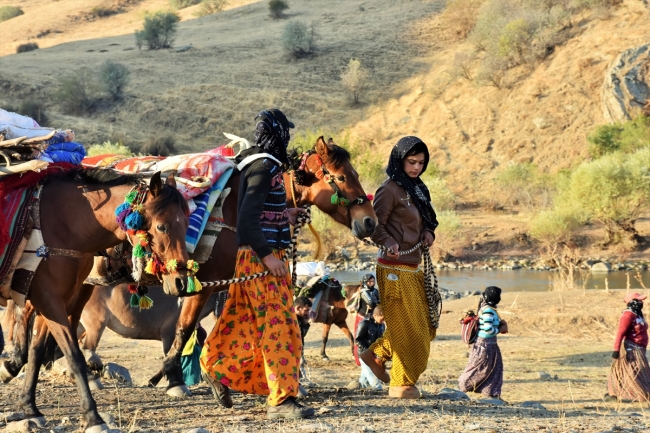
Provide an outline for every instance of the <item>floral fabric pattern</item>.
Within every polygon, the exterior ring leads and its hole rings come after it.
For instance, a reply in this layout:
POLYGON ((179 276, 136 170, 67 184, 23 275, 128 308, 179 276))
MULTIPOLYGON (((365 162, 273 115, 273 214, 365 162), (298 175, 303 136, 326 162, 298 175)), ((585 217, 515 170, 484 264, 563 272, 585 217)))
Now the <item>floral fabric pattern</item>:
MULTIPOLYGON (((290 277, 283 279, 269 275, 230 286, 222 314, 205 343, 201 356, 201 369, 229 388, 244 393, 268 395, 268 404, 275 407, 287 398, 298 394, 299 367, 302 351, 301 336, 293 305, 293 298, 290 291, 290 277)), ((252 249, 243 247, 239 249, 236 265, 236 277, 246 276, 267 270, 252 249)), ((272 250, 275 257, 281 258, 282 251, 272 250)))

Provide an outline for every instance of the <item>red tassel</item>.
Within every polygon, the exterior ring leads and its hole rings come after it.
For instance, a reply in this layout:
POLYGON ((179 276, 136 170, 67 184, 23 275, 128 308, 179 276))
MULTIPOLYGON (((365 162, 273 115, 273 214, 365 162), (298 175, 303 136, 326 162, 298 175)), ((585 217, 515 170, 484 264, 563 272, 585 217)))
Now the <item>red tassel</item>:
POLYGON ((138 289, 137 285, 133 284, 129 284, 128 287, 129 292, 132 294, 136 294, 138 293, 138 289))

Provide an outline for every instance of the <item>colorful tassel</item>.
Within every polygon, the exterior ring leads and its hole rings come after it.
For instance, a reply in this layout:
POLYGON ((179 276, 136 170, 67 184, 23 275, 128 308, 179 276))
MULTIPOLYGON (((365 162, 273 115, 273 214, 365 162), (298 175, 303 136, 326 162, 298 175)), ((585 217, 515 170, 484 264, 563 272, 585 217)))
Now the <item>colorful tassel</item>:
POLYGON ((130 211, 131 209, 131 205, 127 203, 124 203, 119 206, 118 207, 115 212, 115 215, 118 216, 122 213, 126 211, 130 211))
POLYGON ((137 196, 138 192, 138 191, 134 189, 135 190, 130 191, 125 197, 125 203, 131 205, 137 196))
POLYGON ((146 295, 144 295, 140 297, 139 304, 140 309, 150 309, 153 305, 153 300, 146 295))
POLYGON ((166 270, 171 273, 176 272, 178 264, 176 260, 174 259, 170 259, 165 265, 166 270))
POLYGON ((140 303, 140 297, 137 293, 133 293, 131 296, 130 301, 130 306, 134 308, 139 307, 140 303))
POLYGON ((153 258, 150 258, 147 262, 147 264, 145 268, 145 272, 152 275, 155 275, 156 271, 153 258))
POLYGON ((128 289, 131 294, 135 294, 138 293, 138 286, 134 284, 129 284, 128 287, 128 289))
POLYGON ((199 264, 195 261, 191 259, 189 260, 188 261, 186 267, 190 272, 194 273, 198 272, 199 268, 199 264))
POLYGON ((194 283, 196 292, 200 292, 202 289, 202 285, 198 279, 199 278, 193 277, 189 278, 192 279, 194 283))
POLYGON ((144 223, 144 218, 142 214, 138 212, 132 212, 132 213, 128 215, 124 221, 127 227, 128 228, 137 230, 142 228, 144 223))
POLYGON ((139 243, 135 244, 133 248, 132 255, 134 257, 140 258, 144 258, 146 253, 146 252, 143 246, 139 243))

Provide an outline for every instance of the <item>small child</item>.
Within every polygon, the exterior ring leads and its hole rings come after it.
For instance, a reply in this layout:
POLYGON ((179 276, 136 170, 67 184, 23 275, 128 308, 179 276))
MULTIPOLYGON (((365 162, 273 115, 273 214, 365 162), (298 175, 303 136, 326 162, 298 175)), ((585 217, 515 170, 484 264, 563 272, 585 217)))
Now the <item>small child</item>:
MULTIPOLYGON (((384 315, 381 306, 376 306, 372 312, 359 324, 356 336, 356 344, 360 353, 368 348, 379 338, 385 333, 384 315)), ((364 388, 372 388, 380 390, 382 389, 381 381, 376 377, 368 366, 360 359, 361 369, 361 374, 358 381, 353 381, 347 386, 349 389, 364 388)))

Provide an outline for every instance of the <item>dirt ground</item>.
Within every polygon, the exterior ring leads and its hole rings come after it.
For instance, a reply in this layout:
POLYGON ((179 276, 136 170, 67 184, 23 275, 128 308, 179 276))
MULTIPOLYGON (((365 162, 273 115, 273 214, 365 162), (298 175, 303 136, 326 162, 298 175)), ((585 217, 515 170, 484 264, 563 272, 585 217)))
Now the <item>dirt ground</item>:
MULTIPOLYGON (((262 428, 268 431, 338 431, 342 432, 419 431, 451 432, 477 430, 492 432, 600 432, 609 431, 641 432, 650 430, 650 413, 647 406, 636 403, 603 403, 614 333, 623 304, 624 291, 590 291, 580 292, 506 293, 501 304, 501 315, 508 321, 511 334, 498 337, 505 364, 505 380, 502 397, 508 405, 498 407, 478 403, 481 396, 470 394, 472 402, 455 402, 437 399, 435 395, 442 387, 453 387, 467 360, 467 347, 460 341, 458 319, 466 308, 475 308, 477 298, 473 297, 445 303, 439 334, 432 344, 429 367, 420 380, 424 398, 413 401, 398 401, 387 399, 385 391, 349 391, 343 387, 360 373, 350 357, 347 340, 338 329, 332 329, 327 351, 330 362, 320 360, 321 325, 314 325, 307 336, 306 353, 312 381, 318 386, 311 389, 307 402, 318 410, 315 419, 293 422, 268 421, 265 417, 264 397, 235 395, 235 407, 229 411, 216 405, 206 385, 192 386, 193 398, 180 400, 167 397, 162 388, 148 388, 143 384, 159 367, 162 351, 160 342, 126 340, 107 330, 97 351, 105 362, 114 362, 129 368, 135 384, 132 388, 106 382, 104 390, 94 392, 100 412, 109 412, 125 432, 182 432, 201 426, 212 432, 255 432, 262 428), (523 401, 536 401, 545 406, 547 410, 520 407, 523 401), (552 379, 540 380, 540 372, 548 373, 552 379)), ((55 426, 63 426, 67 432, 79 431, 79 407, 75 388, 55 373, 43 372, 38 391, 38 403, 50 423, 47 432, 55 426)), ((12 410, 23 381, 16 380, 8 385, 0 385, 0 412, 12 410)), ((203 324, 211 328, 211 319, 207 318, 203 324)))

